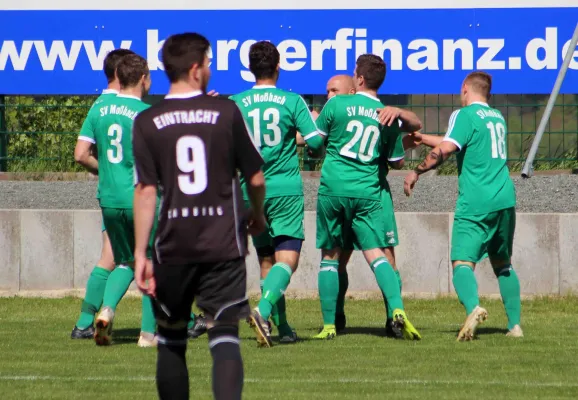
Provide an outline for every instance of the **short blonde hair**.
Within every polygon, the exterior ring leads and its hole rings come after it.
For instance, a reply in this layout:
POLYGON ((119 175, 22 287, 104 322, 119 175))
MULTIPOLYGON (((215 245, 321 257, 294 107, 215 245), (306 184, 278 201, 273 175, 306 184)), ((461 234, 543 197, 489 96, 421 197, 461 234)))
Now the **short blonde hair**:
POLYGON ((465 83, 471 87, 473 91, 480 94, 489 100, 491 93, 492 83, 492 79, 491 75, 485 72, 481 71, 474 71, 466 76, 465 83))

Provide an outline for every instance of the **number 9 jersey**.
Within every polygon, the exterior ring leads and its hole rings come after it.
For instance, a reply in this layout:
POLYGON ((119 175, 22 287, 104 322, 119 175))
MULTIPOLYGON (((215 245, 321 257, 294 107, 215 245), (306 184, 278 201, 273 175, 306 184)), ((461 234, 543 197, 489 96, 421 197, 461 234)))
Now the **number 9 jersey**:
POLYGON ((475 215, 484 214, 512 207, 516 205, 515 187, 509 175, 509 170, 507 164, 507 127, 506 122, 500 111, 490 107, 485 103, 475 102, 470 105, 452 113, 448 124, 448 128, 444 141, 449 141, 456 145, 459 151, 457 155, 459 192, 455 215, 475 215))
POLYGON ((363 92, 359 92, 354 95, 339 95, 332 98, 325 105, 316 122, 320 133, 327 136, 326 157, 322 168, 319 191, 320 195, 336 196, 380 201, 382 187, 380 177, 380 163, 385 164, 385 160, 394 161, 403 158, 403 149, 401 145, 401 131, 398 123, 394 123, 391 127, 380 125, 378 118, 378 110, 384 107, 378 98, 363 92))
POLYGON ((226 99, 211 97, 198 92, 168 95, 164 99, 139 115, 134 124, 133 141, 136 171, 135 181, 143 185, 160 187, 162 195, 158 226, 155 242, 155 261, 162 264, 210 263, 234 260, 247 254, 247 222, 242 199, 237 170, 248 180, 261 169, 263 161, 248 132, 240 111, 234 102, 226 99))

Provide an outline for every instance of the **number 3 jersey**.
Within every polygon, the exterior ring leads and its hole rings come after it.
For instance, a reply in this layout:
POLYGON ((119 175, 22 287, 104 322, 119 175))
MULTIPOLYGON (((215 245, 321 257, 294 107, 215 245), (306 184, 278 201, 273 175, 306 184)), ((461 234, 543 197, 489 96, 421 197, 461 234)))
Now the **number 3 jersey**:
POLYGON ((456 215, 473 215, 484 214, 516 206, 515 187, 510 177, 507 162, 507 124, 501 112, 490 107, 484 103, 476 102, 452 113, 448 125, 448 130, 443 141, 449 141, 455 144, 459 150, 457 154, 459 192, 455 211, 456 215))
POLYGON ((249 128, 252 132, 255 144, 260 150, 265 163, 263 169, 266 181, 266 198, 297 195, 303 195, 303 187, 296 148, 296 132, 300 133, 311 147, 315 149, 320 148, 323 143, 311 114, 303 98, 297 94, 278 89, 274 86, 258 85, 249 90, 230 97, 239 107, 249 128))
POLYGON ((380 164, 387 164, 386 160, 393 161, 402 159, 404 155, 401 139, 400 123, 396 122, 390 127, 379 124, 377 109, 381 109, 385 106, 375 97, 363 92, 359 92, 354 95, 339 95, 332 98, 325 105, 316 122, 321 134, 327 134, 326 155, 321 174, 319 193, 323 195, 366 199, 379 201, 382 187, 380 176, 380 164))
POLYGON ((132 145, 132 129, 135 118, 142 111, 150 106, 137 97, 119 94, 108 97, 101 102, 95 104, 90 110, 85 123, 90 125, 91 129, 84 125, 79 138, 96 144, 98 155, 99 169, 99 180, 98 189, 101 207, 118 208, 132 208, 134 192, 134 161, 132 145))
POLYGON ((247 254, 247 222, 242 199, 237 170, 248 180, 261 169, 263 161, 246 128, 241 112, 233 101, 203 95, 200 91, 179 95, 167 95, 165 99, 140 114, 136 119, 133 131, 133 142, 137 184, 160 186, 162 197, 155 246, 156 261, 160 263, 180 264, 229 261, 247 254))

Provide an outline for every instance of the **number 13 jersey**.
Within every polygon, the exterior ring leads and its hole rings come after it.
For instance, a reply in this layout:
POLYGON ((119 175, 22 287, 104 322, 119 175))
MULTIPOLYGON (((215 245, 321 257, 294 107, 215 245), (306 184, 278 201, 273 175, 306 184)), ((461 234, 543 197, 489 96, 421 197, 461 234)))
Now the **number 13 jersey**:
POLYGON ((382 187, 380 183, 380 163, 402 159, 404 155, 402 146, 396 146, 396 142, 401 140, 401 131, 397 122, 390 127, 384 126, 378 122, 378 110, 385 106, 375 97, 363 92, 359 92, 354 95, 339 95, 332 98, 327 102, 317 120, 317 126, 321 134, 327 134, 327 144, 326 157, 322 168, 319 191, 321 195, 357 198, 379 201, 382 187))
POLYGON ((476 102, 468 106, 456 111, 451 115, 444 141, 449 141, 455 144, 459 150, 457 154, 458 174, 458 197, 455 211, 456 215, 475 215, 484 214, 516 206, 515 187, 510 177, 507 162, 507 124, 500 111, 489 107, 486 103, 476 102))
POLYGON ((306 103, 300 95, 279 89, 274 86, 258 85, 251 89, 230 97, 239 107, 249 128, 252 132, 255 144, 260 150, 265 163, 263 169, 266 181, 266 198, 299 195, 303 195, 303 187, 296 148, 296 133, 299 132, 308 142, 318 135, 317 128, 306 103))

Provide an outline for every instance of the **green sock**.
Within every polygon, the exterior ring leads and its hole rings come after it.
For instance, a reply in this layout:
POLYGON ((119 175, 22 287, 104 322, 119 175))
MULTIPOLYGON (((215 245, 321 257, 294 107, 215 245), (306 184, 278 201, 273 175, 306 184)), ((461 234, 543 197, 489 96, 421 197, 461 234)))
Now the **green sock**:
POLYGON ((477 282, 472 268, 467 265, 457 265, 453 270, 453 284, 460 301, 466 309, 466 314, 468 315, 479 305, 478 288, 477 282))
POLYGON ((385 257, 381 257, 372 262, 370 266, 376 278, 378 285, 386 297, 388 305, 392 310, 399 309, 403 310, 404 308, 398 281, 393 268, 385 257))
POLYGON ((521 320, 521 306, 520 283, 517 274, 510 265, 498 269, 494 269, 499 285, 501 296, 504 304, 505 310, 508 320, 508 329, 511 330, 515 325, 519 325, 521 320))
POLYGON ((264 281, 263 288, 263 294, 258 306, 261 316, 267 321, 271 315, 273 307, 283 295, 289 284, 292 273, 291 267, 283 263, 276 263, 271 269, 264 281))
POLYGON ((111 272, 99 266, 95 266, 92 271, 86 285, 86 292, 81 309, 81 313, 76 325, 80 329, 85 329, 93 325, 94 321, 94 315, 101 307, 107 281, 111 272))
POLYGON ((141 332, 144 332, 154 334, 156 331, 156 320, 154 315, 152 301, 150 297, 146 295, 142 295, 142 305, 141 328, 141 332))
POLYGON ((118 304, 127 291, 134 278, 134 270, 128 266, 122 265, 116 268, 110 275, 106 286, 103 298, 103 307, 109 307, 115 310, 118 304))
POLYGON ((338 300, 340 285, 338 270, 339 261, 335 260, 321 260, 320 269, 318 275, 318 288, 324 325, 335 325, 335 317, 338 300))
POLYGON ((271 318, 275 326, 280 327, 285 327, 287 324, 286 307, 286 302, 284 294, 273 307, 272 311, 271 318))
MULTIPOLYGON (((382 293, 385 306, 387 317, 387 319, 393 319, 393 311, 392 307, 389 307, 385 294, 382 290, 382 293)), ((402 290, 402 283, 400 274, 399 270, 394 270, 395 273, 399 283, 400 293, 402 290)))
POLYGON ((196 318, 196 315, 191 310, 190 319, 188 323, 187 328, 188 329, 192 329, 194 327, 196 318))
POLYGON ((394 270, 395 273, 399 283, 400 293, 402 290, 402 281, 401 276, 399 270, 394 270))
POLYGON ((393 319, 393 309, 390 307, 389 306, 386 296, 384 292, 380 290, 383 297, 384 304, 386 312, 387 319, 393 319))
MULTIPOLYGON (((349 283, 347 270, 344 272, 338 272, 338 281, 339 279, 338 288, 338 292, 336 308, 336 314, 344 315, 344 306, 345 298, 348 288, 349 283)), ((321 282, 321 272, 319 276, 321 282)))

